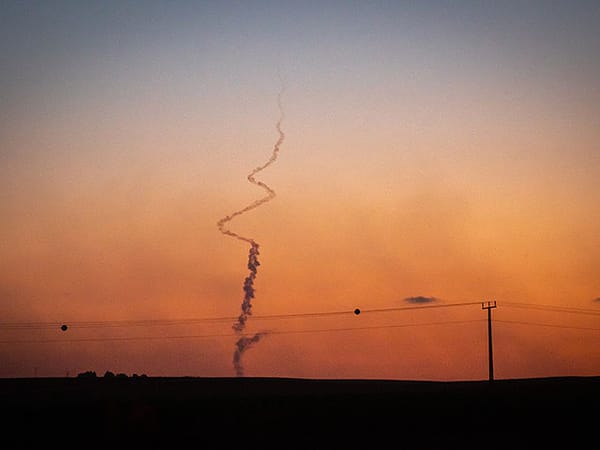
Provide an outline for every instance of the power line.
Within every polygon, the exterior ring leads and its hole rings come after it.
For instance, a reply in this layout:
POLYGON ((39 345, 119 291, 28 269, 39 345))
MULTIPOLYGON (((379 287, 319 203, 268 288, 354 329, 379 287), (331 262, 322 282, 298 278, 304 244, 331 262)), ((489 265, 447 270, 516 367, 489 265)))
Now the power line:
MULTIPOLYGON (((225 333, 221 334, 185 335, 157 336, 140 336, 118 337, 79 338, 69 339, 50 339, 28 340, 1 340, 0 344, 28 344, 51 343, 80 342, 128 341, 143 340, 184 339, 218 338, 223 337, 238 337, 238 335, 233 333, 225 333)), ((454 324, 463 324, 483 321, 483 319, 473 319, 471 320, 442 321, 410 324, 381 325, 377 326, 347 327, 311 329, 285 330, 276 330, 266 331, 265 334, 270 335, 297 334, 314 333, 357 331, 380 329, 403 328, 419 326, 434 326, 454 324)))
POLYGON ((481 300, 476 302, 467 302, 453 303, 441 304, 427 305, 423 305, 404 307, 399 307, 385 308, 362 310, 360 312, 361 314, 366 313, 380 313, 398 311, 414 310, 425 309, 430 309, 452 307, 466 306, 473 305, 481 305, 481 300))
POLYGON ((513 324, 524 325, 530 325, 537 326, 558 328, 569 329, 574 329, 594 331, 600 331, 600 328, 590 327, 585 327, 565 325, 553 324, 543 323, 539 322, 521 321, 506 320, 500 319, 495 319, 494 322, 499 323, 513 324))
MULTIPOLYGON (((102 328, 125 327, 178 326, 208 323, 232 322, 237 320, 239 316, 224 316, 222 317, 194 318, 184 319, 156 319, 134 320, 91 321, 57 322, 6 322, 0 323, 0 329, 50 329, 58 327, 65 323, 71 328, 102 328)), ((346 315, 347 316, 357 315, 357 311, 361 314, 396 312, 404 311, 456 307, 475 305, 480 305, 482 302, 462 302, 460 303, 454 303, 400 307, 347 310, 313 312, 263 315, 252 316, 254 321, 259 320, 273 320, 315 317, 325 317, 346 315)))
POLYGON ((570 307, 554 305, 540 304, 528 303, 522 302, 518 302, 502 301, 500 305, 504 306, 516 308, 529 309, 569 313, 575 314, 594 315, 600 315, 600 310, 596 309, 588 308, 570 307))
MULTIPOLYGON (((41 339, 19 340, 0 340, 0 344, 33 344, 56 343, 96 342, 143 341, 153 340, 190 339, 223 338, 232 338, 239 337, 233 333, 216 333, 214 334, 188 335, 148 336, 99 337, 64 339, 41 339)), ((472 319, 470 320, 456 320, 402 324, 344 327, 288 330, 269 330, 264 333, 268 335, 302 334, 358 331, 403 328, 425 326, 433 326, 461 324, 480 322, 487 321, 484 319, 472 319)), ((566 329, 576 329, 590 331, 600 331, 600 328, 575 326, 526 321, 520 321, 500 319, 493 319, 494 323, 521 325, 548 327, 566 329)), ((409 307, 405 308, 389 308, 393 311, 407 309, 422 309, 428 307, 409 307)), ((382 312, 387 310, 367 310, 370 312, 382 312)), ((287 317, 297 315, 294 314, 290 315, 276 315, 287 317)), ((265 317, 273 318, 276 316, 262 316, 265 317)), ((453 304, 449 306, 459 306, 459 304, 453 304)), ((319 313, 308 313, 312 315, 319 313)), ((301 316, 306 315, 303 312, 301 316)), ((482 304, 478 302, 475 304, 482 304)))
POLYGON ((451 324, 463 324, 483 321, 483 319, 471 319, 469 320, 439 321, 435 322, 430 322, 411 324, 397 324, 373 326, 352 327, 338 328, 313 329, 299 330, 284 330, 272 332, 268 334, 287 334, 302 333, 325 332, 352 331, 359 330, 357 331, 379 329, 403 328, 419 326, 435 326, 451 324))
POLYGON ((190 325, 205 323, 215 323, 233 321, 237 319, 236 317, 216 317, 214 318, 180 319, 130 320, 98 321, 77 321, 73 322, 69 321, 63 322, 14 322, 0 323, 0 329, 52 329, 60 326, 66 323, 71 328, 107 328, 130 327, 149 327, 153 326, 190 325))
MULTIPOLYGON (((71 328, 107 328, 130 327, 177 326, 210 323, 233 322, 239 318, 236 316, 223 316, 219 317, 192 318, 182 319, 152 319, 130 320, 87 321, 43 322, 0 322, 0 329, 8 330, 17 329, 50 329, 58 327, 65 323, 71 328)), ((499 301, 499 306, 547 311, 589 315, 600 315, 600 309, 582 308, 521 302, 499 301)), ((275 320, 313 317, 350 316, 357 312, 349 310, 340 310, 336 311, 327 311, 263 315, 254 315, 253 320, 275 320)), ((382 308, 362 309, 359 314, 384 313, 466 306, 473 305, 481 305, 480 301, 475 302, 466 302, 382 308)))

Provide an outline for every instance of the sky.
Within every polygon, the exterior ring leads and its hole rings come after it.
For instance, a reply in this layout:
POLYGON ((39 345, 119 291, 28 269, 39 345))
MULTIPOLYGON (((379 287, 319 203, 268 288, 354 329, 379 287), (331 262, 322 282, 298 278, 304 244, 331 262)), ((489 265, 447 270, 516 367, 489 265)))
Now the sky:
POLYGON ((486 311, 477 303, 455 307, 441 306, 495 300, 493 336, 496 378, 600 374, 600 3, 593 1, 250 2, 61 1, 3 1, 0 12, 0 377, 63 376, 90 370, 169 376, 236 376, 231 362, 236 339, 231 318, 239 316, 247 270, 249 244, 218 232, 217 221, 263 197, 266 192, 245 177, 269 159, 279 136, 276 126, 279 119, 284 137, 276 161, 255 176, 276 191, 275 198, 229 221, 226 227, 261 244, 247 333, 266 333, 243 357, 245 376, 454 380, 484 379, 488 376, 486 311), (399 310, 416 305, 436 308, 399 310))

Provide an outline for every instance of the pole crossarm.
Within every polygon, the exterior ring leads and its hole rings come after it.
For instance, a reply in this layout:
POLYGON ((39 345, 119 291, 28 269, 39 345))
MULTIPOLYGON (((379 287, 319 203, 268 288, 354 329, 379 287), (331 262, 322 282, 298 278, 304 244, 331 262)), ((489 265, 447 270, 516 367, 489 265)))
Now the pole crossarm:
POLYGON ((492 309, 497 307, 497 305, 496 301, 486 301, 481 303, 482 307, 482 309, 492 309))

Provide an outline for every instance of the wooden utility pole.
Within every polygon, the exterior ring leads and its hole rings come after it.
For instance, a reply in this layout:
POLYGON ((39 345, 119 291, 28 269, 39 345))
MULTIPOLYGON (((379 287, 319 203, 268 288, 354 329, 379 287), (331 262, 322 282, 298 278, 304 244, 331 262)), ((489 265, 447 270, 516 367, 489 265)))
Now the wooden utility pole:
POLYGON ((488 336, 488 360, 489 366, 488 372, 489 376, 489 380, 491 383, 494 379, 493 354, 492 335, 492 330, 491 309, 496 308, 496 301, 488 301, 486 302, 482 302, 482 309, 487 309, 487 314, 488 336))

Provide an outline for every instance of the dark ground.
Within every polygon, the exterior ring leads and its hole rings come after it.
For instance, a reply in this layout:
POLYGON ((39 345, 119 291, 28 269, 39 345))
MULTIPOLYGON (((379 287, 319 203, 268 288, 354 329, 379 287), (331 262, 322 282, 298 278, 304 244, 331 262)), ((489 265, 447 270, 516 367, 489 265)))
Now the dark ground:
POLYGON ((50 448, 158 448, 304 448, 309 449, 352 448, 463 449, 600 448, 599 429, 600 377, 527 379, 472 382, 428 382, 365 380, 323 380, 267 378, 60 378, 0 379, 0 407, 2 411, 2 447, 7 449, 46 446, 50 448))

